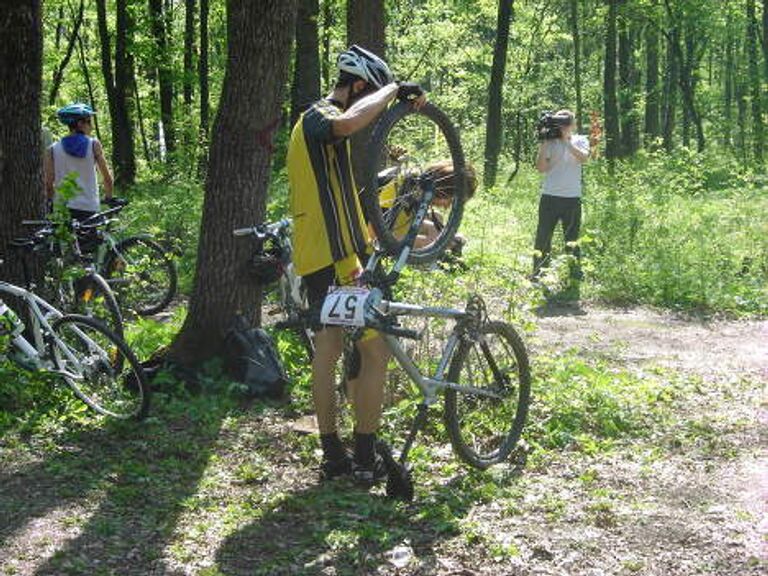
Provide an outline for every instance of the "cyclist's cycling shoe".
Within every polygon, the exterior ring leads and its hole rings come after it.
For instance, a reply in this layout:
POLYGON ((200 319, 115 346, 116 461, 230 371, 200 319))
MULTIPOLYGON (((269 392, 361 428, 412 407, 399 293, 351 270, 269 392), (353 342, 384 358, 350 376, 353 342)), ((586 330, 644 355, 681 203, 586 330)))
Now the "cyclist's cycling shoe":
POLYGON ((363 487, 372 487, 387 477, 388 472, 384 460, 377 453, 372 464, 364 465, 352 462, 352 477, 357 484, 363 487))
POLYGON ((352 472, 352 460, 346 453, 343 457, 335 460, 330 460, 323 458, 320 467, 320 480, 324 481, 348 475, 352 472))

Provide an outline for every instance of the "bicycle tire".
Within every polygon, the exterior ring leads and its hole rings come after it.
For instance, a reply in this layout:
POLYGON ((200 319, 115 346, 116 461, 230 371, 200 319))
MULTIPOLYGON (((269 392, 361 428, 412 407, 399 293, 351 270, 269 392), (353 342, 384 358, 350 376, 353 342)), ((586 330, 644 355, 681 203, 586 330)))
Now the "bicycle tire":
POLYGON ((171 302, 176 294, 178 281, 178 275, 175 264, 172 259, 168 257, 165 249, 153 239, 143 236, 133 236, 124 239, 116 244, 114 249, 109 252, 103 267, 105 277, 118 295, 118 299, 123 306, 141 316, 149 316, 158 313, 166 308, 171 302), (146 248, 151 256, 156 269, 162 274, 161 278, 151 278, 145 273, 139 272, 139 276, 148 276, 141 278, 118 278, 118 274, 124 273, 126 264, 123 255, 142 247, 146 248), (159 286, 163 289, 156 292, 149 292, 150 288, 159 286), (134 290, 139 290, 139 298, 132 294, 134 290))
MULTIPOLYGON (((427 103, 418 111, 409 103, 398 103, 388 109, 378 121, 373 131, 368 149, 367 166, 365 184, 361 197, 363 207, 367 220, 371 225, 381 246, 388 255, 398 256, 403 249, 404 239, 396 237, 392 229, 392 224, 397 216, 397 208, 386 210, 382 209, 378 187, 378 174, 382 164, 382 158, 386 157, 387 138, 398 123, 409 115, 418 115, 424 117, 433 123, 446 140, 455 174, 465 174, 466 164, 458 132, 446 115, 433 104, 427 103)), ((407 261, 412 264, 427 264, 435 261, 444 254, 458 231, 462 219, 467 187, 466 178, 454 178, 454 197, 449 216, 435 240, 426 247, 412 249, 407 261)), ((397 190, 397 196, 401 198, 404 186, 397 190)))
POLYGON ((113 290, 105 279, 98 273, 91 273, 78 280, 75 300, 77 309, 73 312, 96 318, 102 321, 121 338, 125 335, 122 314, 113 290), (103 298, 103 306, 108 314, 100 315, 96 313, 93 303, 99 302, 103 298))
POLYGON ((77 374, 77 378, 66 375, 61 376, 79 399, 95 411, 103 415, 125 420, 130 419, 142 420, 147 415, 150 404, 151 391, 143 368, 126 342, 98 320, 84 315, 68 314, 54 321, 52 328, 55 335, 49 342, 51 356, 58 371, 77 374), (112 389, 109 393, 117 398, 113 406, 107 406, 107 391, 100 390, 102 383, 109 384, 112 389), (112 356, 122 358, 118 368, 112 356), (105 351, 102 342, 106 343, 111 347, 105 351))
MULTIPOLYGON (((489 366, 488 355, 493 359, 493 365, 483 368, 493 373, 493 387, 498 392, 497 382, 500 363, 497 352, 492 351, 488 342, 491 337, 498 337, 506 344, 505 348, 512 353, 517 382, 511 387, 506 374, 502 374, 507 394, 500 398, 490 398, 450 389, 445 390, 444 419, 453 449, 463 461, 476 468, 483 469, 506 460, 519 440, 526 420, 530 401, 530 369, 528 355, 523 341, 511 325, 503 322, 488 322, 482 326, 480 336, 475 340, 463 339, 455 353, 447 377, 448 381, 481 388, 489 386, 475 380, 476 376, 470 373, 470 382, 464 373, 472 358, 485 359, 489 366), (463 413, 465 408, 476 408, 470 415, 463 413), (513 403, 507 407, 508 399, 513 403), (477 347, 481 354, 477 356, 477 347)), ((504 365, 503 369, 513 368, 504 365)))

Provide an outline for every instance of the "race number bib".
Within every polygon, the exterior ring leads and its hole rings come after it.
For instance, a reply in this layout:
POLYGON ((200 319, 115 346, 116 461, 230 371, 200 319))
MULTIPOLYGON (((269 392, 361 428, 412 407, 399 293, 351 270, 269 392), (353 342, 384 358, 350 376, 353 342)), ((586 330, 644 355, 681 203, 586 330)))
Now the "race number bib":
POLYGON ((365 326, 365 304, 370 293, 369 289, 358 287, 331 287, 324 301, 321 313, 321 324, 360 327, 365 326))

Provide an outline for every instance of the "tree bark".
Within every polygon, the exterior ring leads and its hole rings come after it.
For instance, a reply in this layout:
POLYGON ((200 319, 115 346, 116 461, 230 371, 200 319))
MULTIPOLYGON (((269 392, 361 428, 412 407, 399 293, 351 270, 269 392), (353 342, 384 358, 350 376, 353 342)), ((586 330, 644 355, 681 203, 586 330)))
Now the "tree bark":
POLYGON ((6 245, 12 238, 26 233, 21 226, 22 219, 40 217, 44 201, 42 170, 42 144, 40 120, 40 106, 42 87, 42 17, 40 0, 18 0, 4 6, 0 22, 0 90, 0 257, 6 260, 3 266, 3 278, 13 282, 23 281, 19 262, 7 256, 6 245))
POLYGON ((621 155, 626 157, 634 154, 639 147, 639 134, 638 115, 634 105, 637 94, 639 76, 634 58, 634 47, 636 35, 632 29, 632 24, 625 16, 620 19, 619 48, 619 72, 620 94, 620 109, 621 155))
POLYGON ((489 188, 495 184, 499 157, 501 151, 503 136, 502 115, 503 93, 503 85, 506 67, 509 37, 510 24, 513 12, 513 0, 499 0, 497 16, 497 27, 490 81, 488 87, 488 104, 486 124, 484 182, 485 187, 489 188))
POLYGON ((665 86, 664 95, 664 125, 663 140, 664 148, 667 152, 671 152, 674 147, 674 136, 676 116, 679 67, 678 59, 671 40, 667 37, 665 86))
POLYGON ((611 160, 619 156, 620 138, 619 115, 616 88, 617 46, 617 22, 618 0, 608 0, 608 8, 606 23, 605 51, 604 68, 604 115, 606 144, 605 151, 606 158, 611 160))
POLYGON ((209 68, 208 64, 209 38, 208 22, 209 14, 209 0, 200 0, 200 48, 198 66, 198 74, 200 101, 199 132, 199 144, 198 173, 202 176, 206 173, 209 130, 209 116, 210 112, 209 93, 209 68))
POLYGON ((295 48, 295 59, 291 98, 291 127, 295 124, 301 114, 309 105, 320 97, 320 71, 318 26, 319 6, 319 0, 299 0, 296 21, 295 48))
POLYGON ((581 35, 579 25, 579 7, 578 9, 579 0, 570 0, 570 21, 573 40, 574 72, 574 82, 576 102, 575 104, 576 108, 575 113, 576 118, 577 130, 581 130, 583 125, 582 79, 581 62, 581 35))
POLYGON ((187 116, 190 113, 193 99, 194 68, 193 64, 195 47, 194 48, 195 32, 195 0, 185 0, 185 22, 184 45, 184 68, 183 91, 183 99, 186 109, 187 116))
POLYGON ((149 10, 151 25, 151 29, 155 45, 155 58, 160 96, 161 119, 166 149, 171 154, 175 149, 175 130, 173 116, 173 86, 172 71, 168 51, 169 45, 165 11, 162 0, 149 0, 149 10))
POLYGON ((195 365, 221 353, 225 334, 239 313, 255 310, 257 289, 241 273, 250 255, 250 244, 234 238, 231 232, 234 227, 252 225, 263 217, 270 171, 271 149, 265 142, 281 112, 296 10, 295 0, 228 0, 227 6, 228 57, 220 104, 214 125, 210 159, 206 185, 194 287, 186 320, 171 349, 171 358, 178 363, 195 365), (260 98, 253 99, 254 87, 260 87, 260 98))
MULTIPOLYGON (((95 102, 94 91, 84 47, 84 45, 81 34, 78 34, 77 41, 78 45, 79 59, 84 81, 85 82, 90 102, 95 102)), ((94 116, 94 126, 96 137, 100 140, 102 140, 98 116, 94 116)))
POLYGON ((761 80, 759 70, 757 46, 758 38, 757 22, 755 12, 755 0, 747 0, 746 5, 747 31, 747 51, 749 71, 749 82, 752 116, 753 153, 757 162, 762 164, 763 160, 764 144, 761 92, 761 80))
MULTIPOLYGON (((346 25, 348 45, 357 44, 385 59, 385 5, 384 0, 348 0, 346 25)), ((367 155, 365 149, 374 125, 356 133, 351 139, 351 157, 356 184, 365 182, 365 172, 367 155)))
POLYGON ((131 18, 126 7, 127 0, 117 0, 116 5, 116 38, 115 71, 113 75, 110 39, 107 22, 105 0, 96 0, 99 35, 101 47, 101 64, 108 101, 111 123, 112 149, 112 162, 115 173, 115 184, 119 187, 131 185, 135 180, 135 159, 128 103, 128 94, 129 84, 127 79, 125 66, 131 59, 126 50, 127 35, 132 34, 131 18))
POLYGON ((646 68, 644 130, 646 146, 652 146, 660 134, 659 65, 658 57, 659 37, 655 23, 651 23, 646 26, 645 33, 646 61, 646 68))
POLYGON ((768 85, 768 0, 763 0, 762 7, 762 47, 764 59, 764 82, 768 85))

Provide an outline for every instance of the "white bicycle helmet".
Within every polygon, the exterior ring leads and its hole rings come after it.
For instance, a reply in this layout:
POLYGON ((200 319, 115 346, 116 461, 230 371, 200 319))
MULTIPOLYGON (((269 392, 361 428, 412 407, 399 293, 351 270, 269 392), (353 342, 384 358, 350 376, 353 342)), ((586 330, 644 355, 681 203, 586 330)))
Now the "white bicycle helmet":
POLYGON ((385 61, 369 51, 356 45, 352 45, 349 49, 339 54, 337 61, 337 66, 340 71, 348 73, 358 77, 373 85, 378 89, 394 81, 394 76, 385 61))

